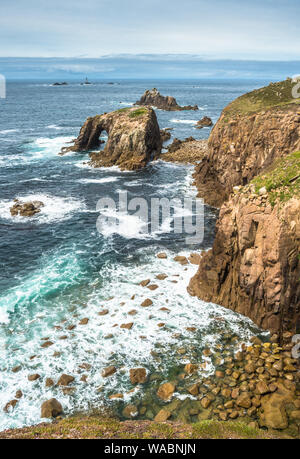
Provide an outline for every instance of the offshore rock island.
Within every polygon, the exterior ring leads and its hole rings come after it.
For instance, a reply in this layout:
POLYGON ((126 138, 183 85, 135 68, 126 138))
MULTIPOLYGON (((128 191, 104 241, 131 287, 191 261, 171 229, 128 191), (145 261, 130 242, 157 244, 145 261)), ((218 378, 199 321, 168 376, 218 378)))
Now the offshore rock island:
POLYGON ((148 162, 159 156, 162 144, 161 134, 155 112, 152 108, 144 107, 138 109, 134 108, 124 108, 111 113, 96 116, 92 118, 88 118, 82 127, 79 134, 73 146, 63 149, 62 154, 71 151, 89 151, 101 145, 100 137, 103 131, 108 134, 108 139, 103 151, 90 153, 90 164, 94 167, 108 167, 116 165, 125 170, 135 170, 140 169, 146 166, 148 162))
POLYGON ((162 110, 169 111, 186 111, 190 110, 197 111, 198 107, 197 105, 191 106, 192 105, 184 106, 179 106, 175 98, 170 96, 162 96, 159 91, 155 87, 151 90, 147 90, 143 95, 140 100, 135 103, 135 105, 146 106, 152 106, 162 110))

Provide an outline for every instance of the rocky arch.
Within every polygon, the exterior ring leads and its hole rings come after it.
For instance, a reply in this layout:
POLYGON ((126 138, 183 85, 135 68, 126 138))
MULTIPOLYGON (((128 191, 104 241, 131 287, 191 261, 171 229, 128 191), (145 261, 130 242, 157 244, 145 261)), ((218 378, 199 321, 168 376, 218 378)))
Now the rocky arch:
POLYGON ((88 118, 81 129, 79 135, 72 146, 62 150, 62 155, 68 151, 91 151, 90 155, 91 160, 90 164, 95 167, 118 165, 122 168, 132 170, 142 168, 151 160, 159 156, 162 144, 160 131, 155 112, 152 108, 144 107, 138 109, 134 108, 123 109, 110 113, 88 118), (108 139, 103 150, 99 151, 92 151, 94 149, 98 149, 101 143, 100 136, 104 131, 108 134, 108 139))

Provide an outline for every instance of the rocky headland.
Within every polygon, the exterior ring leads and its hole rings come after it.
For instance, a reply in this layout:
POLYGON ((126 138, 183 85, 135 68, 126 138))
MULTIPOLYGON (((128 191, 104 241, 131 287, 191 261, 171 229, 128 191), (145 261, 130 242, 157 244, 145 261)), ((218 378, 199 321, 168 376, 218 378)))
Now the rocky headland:
POLYGON ((105 131, 108 135, 108 139, 103 150, 90 153, 90 165, 96 168, 101 167, 119 166, 122 170, 137 170, 146 166, 148 162, 159 156, 161 150, 162 142, 161 135, 155 112, 152 108, 146 107, 138 108, 126 108, 118 110, 114 112, 88 118, 82 127, 78 136, 73 146, 62 149, 62 155, 69 151, 90 151, 101 146, 100 136, 105 131))
POLYGON ((223 112, 208 141, 208 154, 196 168, 195 176, 200 195, 210 204, 221 207, 216 229, 216 235, 212 250, 202 256, 198 272, 190 282, 189 292, 204 300, 220 304, 251 318, 257 325, 278 335, 281 341, 285 332, 298 333, 300 329, 300 192, 300 154, 297 150, 300 145, 300 121, 299 100, 291 99, 292 85, 290 79, 242 96, 228 106, 223 112))
POLYGON ((151 89, 153 90, 147 90, 143 95, 140 100, 135 103, 135 105, 146 106, 152 106, 162 110, 169 111, 177 111, 194 110, 194 111, 198 110, 198 105, 190 106, 192 105, 184 106, 179 106, 175 98, 170 96, 162 96, 156 88, 151 89))

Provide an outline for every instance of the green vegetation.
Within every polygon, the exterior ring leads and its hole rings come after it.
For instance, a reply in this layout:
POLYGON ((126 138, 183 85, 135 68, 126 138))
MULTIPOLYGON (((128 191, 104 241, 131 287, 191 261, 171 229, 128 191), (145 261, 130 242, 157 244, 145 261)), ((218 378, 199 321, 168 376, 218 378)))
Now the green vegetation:
POLYGON ((124 107, 126 108, 122 108, 115 111, 119 113, 120 112, 125 112, 131 109, 129 108, 131 107, 124 107))
POLYGON ((264 439, 285 438, 284 434, 269 432, 248 426, 244 423, 232 421, 228 422, 210 421, 203 421, 195 424, 169 423, 160 423, 148 421, 130 421, 122 422, 115 419, 109 419, 96 416, 76 416, 74 417, 56 421, 51 424, 44 423, 37 426, 22 429, 10 430, 0 433, 0 438, 10 438, 21 439, 38 438, 42 439, 73 438, 90 439, 94 438, 115 439, 215 439, 264 439))
POLYGON ((140 108, 136 110, 131 112, 129 115, 130 118, 134 118, 145 115, 149 112, 148 111, 146 108, 140 108))
POLYGON ((272 83, 268 86, 243 95, 235 100, 225 108, 224 113, 225 117, 225 121, 231 119, 229 118, 235 115, 240 115, 247 114, 269 109, 273 107, 282 107, 291 104, 300 104, 300 98, 294 99, 292 95, 292 90, 295 85, 290 78, 284 81, 277 83, 272 83))
POLYGON ((254 184, 257 194, 261 188, 265 187, 268 193, 269 200, 273 206, 279 201, 284 203, 293 197, 300 197, 300 152, 298 151, 279 159, 272 165, 270 169, 254 179, 252 182, 254 184))

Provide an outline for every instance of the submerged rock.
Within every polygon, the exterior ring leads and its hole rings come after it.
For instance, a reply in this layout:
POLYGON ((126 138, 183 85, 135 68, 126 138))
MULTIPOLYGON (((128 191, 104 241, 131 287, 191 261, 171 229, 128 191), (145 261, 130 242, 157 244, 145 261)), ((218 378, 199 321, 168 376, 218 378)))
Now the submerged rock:
POLYGON ((165 400, 169 400, 173 395, 175 391, 176 386, 172 383, 166 383, 162 385, 158 388, 157 395, 160 399, 165 400))
POLYGON ((162 96, 156 88, 151 89, 153 90, 147 90, 143 95, 140 100, 135 103, 135 105, 149 106, 153 106, 159 109, 169 111, 197 110, 198 110, 198 105, 191 106, 191 105, 180 107, 175 98, 170 96, 162 96))
POLYGON ((82 127, 80 133, 73 146, 62 149, 61 154, 71 151, 88 151, 100 146, 100 142, 99 138, 104 130, 109 135, 104 150, 90 153, 90 160, 89 164, 94 167, 109 167, 115 165, 125 170, 137 170, 146 166, 148 162, 158 157, 160 153, 162 144, 160 131, 155 112, 152 108, 142 107, 144 108, 126 108, 110 113, 88 118, 82 127))

